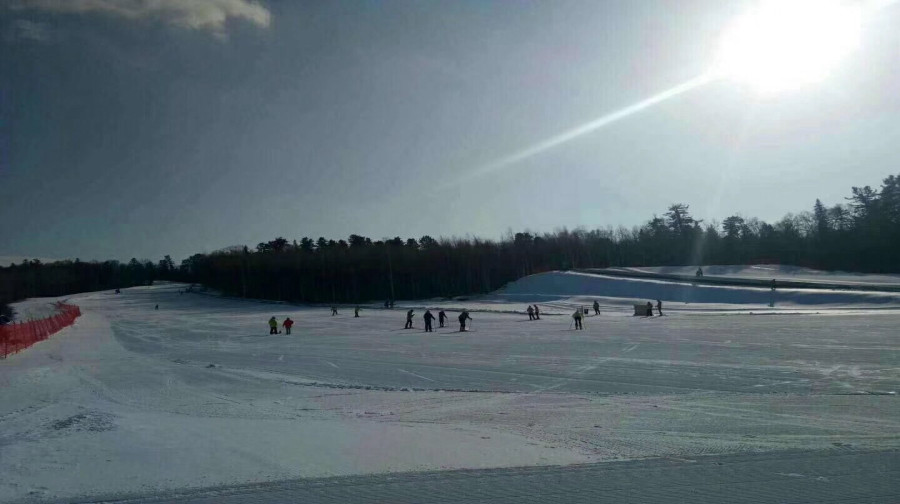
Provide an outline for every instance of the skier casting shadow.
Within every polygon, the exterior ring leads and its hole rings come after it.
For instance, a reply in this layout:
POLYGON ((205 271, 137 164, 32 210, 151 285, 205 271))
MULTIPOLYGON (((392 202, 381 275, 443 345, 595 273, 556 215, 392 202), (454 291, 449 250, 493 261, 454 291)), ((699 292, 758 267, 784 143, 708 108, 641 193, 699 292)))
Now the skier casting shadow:
POLYGON ((406 322, 404 328, 405 329, 411 329, 413 326, 413 317, 414 311, 411 309, 407 312, 406 317, 406 322))
POLYGON ((443 328, 445 325, 445 320, 448 318, 443 310, 441 310, 438 315, 439 325, 440 328, 443 328))
POLYGON ((465 332, 467 331, 466 326, 466 320, 472 320, 472 319, 469 314, 468 311, 464 310, 459 316, 458 319, 460 324, 460 328, 459 331, 461 332, 465 332))
POLYGON ((430 310, 426 310, 424 316, 425 328, 425 332, 433 332, 433 327, 432 323, 435 318, 430 310))
POLYGON ((583 326, 582 322, 583 316, 583 310, 579 307, 576 312, 572 316, 574 320, 575 330, 583 330, 583 326))

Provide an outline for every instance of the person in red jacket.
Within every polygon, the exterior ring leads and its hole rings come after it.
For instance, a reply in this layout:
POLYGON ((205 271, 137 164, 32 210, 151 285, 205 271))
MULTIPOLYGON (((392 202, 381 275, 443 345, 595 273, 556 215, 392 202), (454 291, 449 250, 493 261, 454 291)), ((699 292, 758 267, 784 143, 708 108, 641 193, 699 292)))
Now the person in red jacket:
POLYGON ((283 324, 282 324, 285 330, 285 334, 290 335, 291 333, 291 328, 293 324, 293 320, 288 317, 284 320, 283 324))

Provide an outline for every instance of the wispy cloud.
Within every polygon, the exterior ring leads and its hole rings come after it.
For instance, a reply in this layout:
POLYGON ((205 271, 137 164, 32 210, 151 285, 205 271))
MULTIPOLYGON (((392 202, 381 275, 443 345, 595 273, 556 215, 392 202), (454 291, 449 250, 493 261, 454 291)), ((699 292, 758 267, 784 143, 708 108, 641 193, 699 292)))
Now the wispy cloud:
POLYGON ((12 0, 9 5, 12 10, 34 10, 51 13, 64 14, 85 14, 96 13, 109 15, 131 20, 155 20, 183 28, 209 31, 215 34, 224 35, 226 23, 229 19, 241 19, 264 28, 269 26, 271 18, 269 10, 259 3, 249 0, 12 0))

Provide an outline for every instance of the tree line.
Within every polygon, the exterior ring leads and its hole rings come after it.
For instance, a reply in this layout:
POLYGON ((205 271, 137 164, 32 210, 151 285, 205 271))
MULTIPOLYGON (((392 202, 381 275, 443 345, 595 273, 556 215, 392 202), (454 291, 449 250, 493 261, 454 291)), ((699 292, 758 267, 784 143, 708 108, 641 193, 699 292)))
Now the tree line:
POLYGON ((688 204, 675 203, 640 226, 598 229, 563 229, 549 233, 513 232, 496 241, 478 238, 396 238, 375 240, 355 233, 346 239, 306 238, 290 241, 282 237, 250 247, 240 246, 188 257, 177 268, 169 256, 157 264, 147 261, 88 263, 76 261, 42 264, 32 261, 0 270, 0 303, 32 296, 62 295, 75 292, 138 285, 160 279, 198 283, 232 296, 316 303, 352 303, 370 300, 448 297, 489 292, 523 276, 544 271, 617 266, 686 265, 775 263, 864 272, 900 272, 897 250, 900 243, 900 175, 884 178, 880 187, 853 187, 844 202, 828 207, 817 199, 811 210, 789 215, 774 223, 733 214, 720 222, 705 223, 692 215, 688 204))
POLYGON ((149 261, 140 261, 133 259, 127 263, 116 261, 94 262, 84 262, 78 259, 45 263, 39 260, 24 260, 22 263, 0 268, 0 315, 9 318, 13 315, 8 303, 32 297, 58 297, 80 292, 96 291, 150 284, 156 279, 165 277, 173 278, 177 269, 171 256, 167 256, 156 264, 149 261))
POLYGON ((544 271, 579 268, 623 266, 777 263, 866 272, 898 272, 897 248, 900 243, 900 177, 891 175, 878 187, 853 187, 846 201, 828 208, 817 199, 811 210, 789 215, 772 224, 734 214, 719 222, 706 223, 693 217, 687 204, 674 203, 662 214, 635 228, 561 230, 549 233, 512 232, 498 241, 475 238, 395 238, 374 241, 358 234, 339 240, 301 238, 298 242, 280 238, 258 244, 255 248, 234 247, 209 254, 197 254, 182 263, 180 270, 185 277, 234 296, 325 303, 347 303, 377 299, 446 297, 489 292, 523 276, 544 271))

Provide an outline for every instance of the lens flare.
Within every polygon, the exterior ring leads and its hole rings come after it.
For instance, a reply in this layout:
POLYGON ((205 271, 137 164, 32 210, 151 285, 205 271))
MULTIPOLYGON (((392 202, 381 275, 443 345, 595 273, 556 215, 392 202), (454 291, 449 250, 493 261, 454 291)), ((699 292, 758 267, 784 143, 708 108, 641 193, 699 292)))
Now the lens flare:
POLYGON ((774 0, 764 2, 740 17, 724 32, 714 70, 717 75, 747 84, 765 94, 792 90, 822 81, 831 74, 841 61, 859 46, 862 14, 860 5, 828 0, 774 0))

